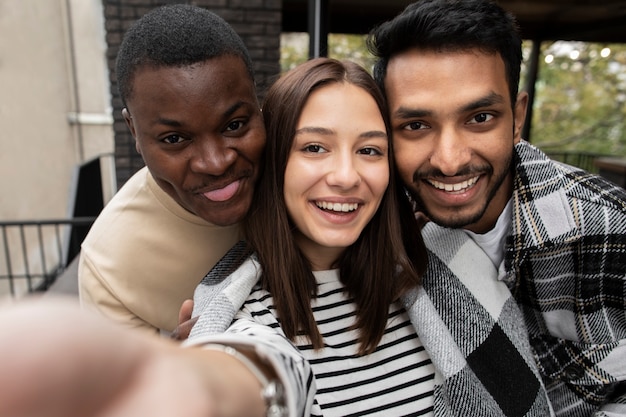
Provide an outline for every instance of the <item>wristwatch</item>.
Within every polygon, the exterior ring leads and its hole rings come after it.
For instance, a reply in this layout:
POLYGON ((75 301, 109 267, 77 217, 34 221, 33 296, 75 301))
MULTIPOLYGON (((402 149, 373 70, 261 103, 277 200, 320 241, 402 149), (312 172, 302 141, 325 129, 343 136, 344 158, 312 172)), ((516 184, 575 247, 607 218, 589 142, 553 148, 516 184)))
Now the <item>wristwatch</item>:
POLYGON ((267 410, 266 417, 287 417, 287 408, 285 404, 284 386, 277 380, 275 379, 270 381, 264 387, 261 394, 266 404, 267 410))
POLYGON ((252 356, 260 360, 259 355, 256 354, 253 346, 237 345, 237 347, 229 345, 212 343, 203 345, 204 349, 221 351, 235 358, 247 367, 250 371, 258 379, 262 386, 261 396, 265 402, 267 411, 266 417, 287 417, 288 413, 287 411, 284 387, 277 377, 271 365, 266 363, 259 367, 249 356, 252 356))

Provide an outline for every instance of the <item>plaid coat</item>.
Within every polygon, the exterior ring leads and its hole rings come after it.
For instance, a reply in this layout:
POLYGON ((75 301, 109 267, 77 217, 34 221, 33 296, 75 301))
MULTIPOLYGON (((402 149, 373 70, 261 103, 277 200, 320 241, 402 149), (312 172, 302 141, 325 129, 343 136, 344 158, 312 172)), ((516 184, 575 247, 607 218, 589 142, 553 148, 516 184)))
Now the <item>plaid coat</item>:
MULTIPOLYGON (((553 161, 526 141, 515 146, 514 160, 515 170, 511 228, 506 243, 504 260, 498 279, 507 284, 523 313, 534 354, 556 414, 573 417, 626 415, 626 192, 599 177, 553 161)), ((444 239, 447 230, 430 223, 423 229, 427 245, 432 246, 444 239)))
MULTIPOLYGON (((411 320, 435 368, 434 415, 438 417, 456 416, 461 417, 544 417, 553 415, 545 389, 531 353, 521 313, 507 287, 497 280, 497 271, 485 253, 461 230, 443 230, 429 254, 429 263, 423 286, 404 296, 403 302, 411 320)), ((246 258, 245 245, 239 243, 204 278, 195 292, 194 316, 199 316, 186 344, 197 345, 209 342, 250 344, 250 337, 234 339, 227 333, 232 320, 258 280, 260 266, 251 258, 240 264, 246 258)), ((308 415, 315 389, 310 368, 284 349, 279 349, 280 344, 273 334, 267 334, 255 341, 256 352, 282 369, 283 383, 287 388, 287 400, 290 417, 308 415)))
POLYGON ((515 147, 516 176, 514 182, 512 230, 506 242, 503 280, 509 285, 523 312, 534 352, 557 414, 572 416, 626 415, 626 191, 596 176, 550 160, 546 155, 525 141, 515 147))

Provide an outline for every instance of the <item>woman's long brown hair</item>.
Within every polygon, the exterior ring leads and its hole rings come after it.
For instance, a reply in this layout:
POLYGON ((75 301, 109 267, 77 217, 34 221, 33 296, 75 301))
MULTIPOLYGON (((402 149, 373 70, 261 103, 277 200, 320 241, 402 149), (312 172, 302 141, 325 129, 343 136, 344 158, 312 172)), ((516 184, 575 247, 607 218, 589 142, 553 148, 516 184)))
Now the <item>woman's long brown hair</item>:
MULTIPOLYGON (((268 91, 263 108, 267 137, 263 163, 264 169, 256 189, 250 212, 244 223, 245 236, 255 252, 262 267, 261 285, 272 294, 281 325, 286 336, 292 340, 299 335, 307 335, 315 349, 323 348, 323 340, 313 316, 311 301, 318 293, 310 263, 295 243, 293 232, 294 227, 289 218, 284 199, 284 175, 300 114, 311 93, 320 87, 335 83, 349 83, 365 90, 374 98, 383 116, 389 138, 390 132, 386 105, 381 92, 367 71, 355 63, 325 58, 317 58, 300 65, 279 79, 268 91)), ((337 265, 341 279, 357 306, 355 327, 359 332, 359 353, 366 354, 372 352, 381 340, 387 324, 389 305, 408 290, 419 285, 427 262, 426 250, 409 202, 404 193, 396 172, 390 139, 389 153, 390 181, 377 212, 354 244, 347 248, 337 265)))

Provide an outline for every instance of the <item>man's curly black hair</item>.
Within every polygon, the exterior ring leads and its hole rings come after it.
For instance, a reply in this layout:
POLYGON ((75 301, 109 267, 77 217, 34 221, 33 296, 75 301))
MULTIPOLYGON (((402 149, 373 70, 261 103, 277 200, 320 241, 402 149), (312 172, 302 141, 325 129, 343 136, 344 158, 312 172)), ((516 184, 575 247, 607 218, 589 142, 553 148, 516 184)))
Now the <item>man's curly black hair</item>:
POLYGON ((160 67, 179 66, 187 66, 225 55, 239 56, 244 62, 253 81, 254 81, 254 72, 249 53, 241 38, 227 22, 211 11, 195 6, 183 4, 161 6, 149 12, 136 21, 126 32, 117 56, 116 73, 119 92, 124 105, 132 95, 133 78, 138 69, 145 66, 160 67))

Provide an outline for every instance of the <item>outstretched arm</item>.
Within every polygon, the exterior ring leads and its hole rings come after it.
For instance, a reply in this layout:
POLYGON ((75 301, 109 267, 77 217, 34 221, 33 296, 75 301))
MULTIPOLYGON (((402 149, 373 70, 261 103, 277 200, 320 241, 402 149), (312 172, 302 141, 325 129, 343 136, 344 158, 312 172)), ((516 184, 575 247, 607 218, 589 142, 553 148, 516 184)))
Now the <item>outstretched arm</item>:
POLYGON ((30 299, 0 309, 0 417, 31 416, 45 417, 92 416, 134 416, 143 415, 168 417, 174 415, 197 416, 262 416, 265 412, 265 404, 260 396, 261 384, 245 365, 230 355, 219 351, 196 348, 182 348, 173 341, 157 338, 119 326, 80 308, 73 301, 52 299, 30 299))

